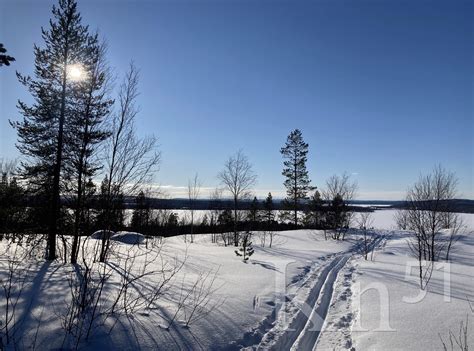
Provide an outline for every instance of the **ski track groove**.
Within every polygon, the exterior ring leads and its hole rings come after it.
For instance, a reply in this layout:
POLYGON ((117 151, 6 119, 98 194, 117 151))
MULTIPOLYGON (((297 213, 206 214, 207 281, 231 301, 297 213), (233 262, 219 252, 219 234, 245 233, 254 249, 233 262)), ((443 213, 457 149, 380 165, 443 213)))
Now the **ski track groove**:
POLYGON ((308 320, 308 315, 314 307, 317 302, 327 277, 337 264, 339 263, 343 256, 338 256, 323 267, 318 277, 314 283, 306 300, 298 313, 293 318, 287 328, 274 342, 275 342, 271 347, 272 350, 290 350, 293 345, 301 334, 308 320))
MULTIPOLYGON (((310 292, 301 309, 293 318, 285 331, 275 339, 270 347, 259 344, 256 348, 258 350, 289 350, 293 351, 302 350, 315 350, 320 336, 323 330, 329 308, 331 304, 337 278, 340 271, 352 256, 362 253, 363 247, 361 242, 348 251, 337 254, 334 259, 322 267, 319 275, 311 287, 310 292)), ((387 236, 379 234, 369 246, 369 253, 382 245, 387 236)))
POLYGON ((334 285, 340 270, 344 267, 351 254, 347 254, 333 260, 337 261, 335 265, 328 273, 324 280, 324 283, 318 295, 318 299, 306 323, 297 339, 290 349, 291 350, 314 350, 324 325, 328 310, 331 303, 334 289, 334 285))

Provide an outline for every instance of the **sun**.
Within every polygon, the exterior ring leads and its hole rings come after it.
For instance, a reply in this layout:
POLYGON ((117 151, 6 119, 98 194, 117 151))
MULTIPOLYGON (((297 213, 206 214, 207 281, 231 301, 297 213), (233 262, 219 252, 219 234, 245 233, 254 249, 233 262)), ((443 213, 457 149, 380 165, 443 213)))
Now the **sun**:
POLYGON ((68 79, 72 80, 73 81, 81 81, 85 79, 85 72, 83 68, 80 64, 70 64, 72 65, 68 65, 67 71, 68 75, 68 79))

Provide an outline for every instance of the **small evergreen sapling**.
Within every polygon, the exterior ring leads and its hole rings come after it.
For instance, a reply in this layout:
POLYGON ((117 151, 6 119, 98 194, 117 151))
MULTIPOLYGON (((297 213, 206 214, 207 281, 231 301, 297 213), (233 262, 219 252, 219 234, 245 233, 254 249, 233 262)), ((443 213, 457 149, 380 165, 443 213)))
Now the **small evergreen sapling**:
POLYGON ((241 247, 237 250, 235 250, 236 255, 240 257, 243 257, 243 261, 246 262, 248 261, 251 255, 253 255, 254 251, 251 240, 251 234, 248 230, 243 236, 241 242, 241 247))

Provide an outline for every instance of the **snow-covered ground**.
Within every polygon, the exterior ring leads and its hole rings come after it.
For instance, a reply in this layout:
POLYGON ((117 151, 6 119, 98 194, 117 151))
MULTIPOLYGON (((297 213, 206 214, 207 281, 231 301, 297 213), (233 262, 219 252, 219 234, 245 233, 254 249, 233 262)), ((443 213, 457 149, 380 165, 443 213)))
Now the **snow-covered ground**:
MULTIPOLYGON (((393 230, 397 229, 396 227, 396 223, 394 219, 395 213, 396 215, 397 210, 390 209, 378 210, 374 211, 372 215, 374 220, 373 225, 374 229, 382 229, 393 230)), ((474 214, 470 213, 461 213, 460 216, 462 217, 463 221, 467 228, 474 229, 474 214)))
MULTIPOLYGON (((185 243, 183 236, 168 238, 139 246, 113 241, 114 255, 107 266, 112 274, 111 282, 119 287, 124 267, 132 267, 132 274, 138 276, 144 267, 152 273, 130 285, 130 296, 149 296, 163 280, 162 267, 181 267, 178 273, 172 278, 159 298, 150 305, 138 306, 128 318, 120 317, 110 333, 112 318, 93 330, 89 341, 81 343, 80 349, 129 350, 235 350, 239 349, 312 350, 352 349, 357 350, 425 350, 442 349, 441 338, 448 340, 450 330, 457 334, 461 323, 469 311, 469 300, 474 302, 474 236, 465 235, 452 251, 452 264, 442 264, 434 271, 425 296, 420 294, 415 267, 407 274, 407 268, 413 261, 406 243, 407 233, 394 230, 393 210, 375 211, 373 260, 365 261, 361 254, 361 236, 356 232, 349 234, 345 241, 325 240, 323 231, 298 230, 277 233, 271 248, 261 246, 260 233, 253 236, 254 254, 246 264, 234 254, 235 247, 212 243, 210 234, 195 236, 194 243, 185 243), (194 300, 199 300, 199 289, 209 291, 204 309, 198 309, 198 318, 186 327, 194 300), (132 261, 126 259, 129 250, 139 255, 132 261), (207 308, 211 310, 209 314, 199 313, 207 308), (175 315, 174 322, 167 328, 175 315)), ((64 347, 64 317, 71 294, 70 283, 74 271, 69 265, 39 261, 28 267, 28 279, 17 307, 17 329, 15 335, 18 349, 58 349, 64 347)), ((6 262, 2 256, 0 275, 3 279, 7 273, 6 262)), ((473 229, 473 215, 464 215, 466 224, 473 229)), ((91 247, 101 241, 91 238, 87 246, 91 247)), ((474 332, 469 333, 469 344, 474 346, 474 332)), ((114 290, 109 288, 104 296, 114 297, 114 290)), ((2 253, 6 244, 5 240, 0 243, 2 253)), ((0 311, 4 311, 5 305, 1 301, 0 311)))

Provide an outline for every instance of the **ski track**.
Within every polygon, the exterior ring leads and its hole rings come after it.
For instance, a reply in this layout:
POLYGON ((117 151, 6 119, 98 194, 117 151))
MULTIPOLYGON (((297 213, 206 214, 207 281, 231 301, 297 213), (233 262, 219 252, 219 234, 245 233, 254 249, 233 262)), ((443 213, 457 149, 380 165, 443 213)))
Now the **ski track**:
MULTIPOLYGON (((337 254, 319 270, 313 274, 320 273, 314 282, 306 299, 299 309, 293 316, 288 316, 291 320, 284 330, 276 330, 270 329, 263 337, 260 343, 251 347, 242 348, 246 350, 252 349, 263 350, 315 350, 320 336, 323 330, 327 314, 332 301, 336 281, 339 273, 351 257, 358 254, 362 254, 363 248, 363 243, 359 243, 353 247, 350 251, 337 254)), ((369 246, 369 252, 374 250, 382 245, 386 239, 386 235, 378 235, 369 246)), ((309 281, 312 274, 305 280, 309 281)))
POLYGON ((334 264, 325 277, 318 279, 317 285, 323 282, 318 294, 318 298, 315 305, 313 305, 313 309, 298 337, 289 350, 312 350, 316 344, 323 327, 329 306, 331 302, 334 288, 334 284, 338 274, 341 269, 346 263, 350 256, 350 254, 346 254, 333 260, 334 264))

